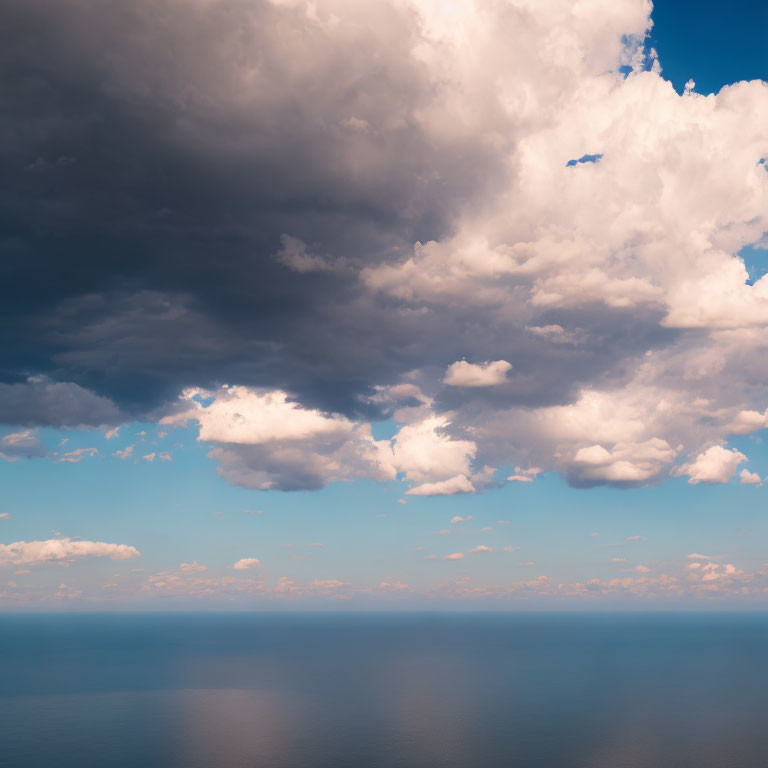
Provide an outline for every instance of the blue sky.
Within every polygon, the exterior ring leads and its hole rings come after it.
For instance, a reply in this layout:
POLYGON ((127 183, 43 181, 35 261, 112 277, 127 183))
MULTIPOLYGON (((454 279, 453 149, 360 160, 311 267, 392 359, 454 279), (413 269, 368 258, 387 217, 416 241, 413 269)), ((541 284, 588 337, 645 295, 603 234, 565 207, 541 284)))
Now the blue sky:
MULTIPOLYGON (((129 146, 131 180, 152 179, 130 199, 110 187, 117 167, 98 165, 66 193, 67 203, 48 204, 37 191, 28 207, 68 244, 59 255, 78 265, 65 289, 54 273, 34 300, 8 302, 13 332, 0 389, 0 485, 0 609, 567 609, 763 608, 768 592, 766 503, 768 399, 762 367, 766 262, 760 130, 739 134, 766 112, 759 84, 719 95, 719 112, 704 97, 734 82, 768 77, 763 41, 768 9, 756 2, 656 3, 649 32, 646 4, 629 0, 590 22, 564 11, 526 32, 518 17, 488 18, 470 3, 417 3, 422 25, 380 4, 383 48, 408 30, 426 51, 410 73, 393 64, 375 104, 334 100, 341 70, 326 69, 337 28, 306 12, 322 41, 306 54, 309 80, 281 67, 265 108, 276 133, 242 131, 234 125, 269 88, 249 96, 241 81, 223 115, 207 112, 231 96, 211 96, 199 115, 189 105, 210 83, 205 62, 180 66, 179 82, 162 83, 106 18, 100 19, 124 56, 125 72, 108 74, 132 120, 151 120, 149 106, 187 127, 173 139, 192 170, 217 157, 204 181, 232 198, 193 200, 182 161, 169 165, 176 192, 154 175, 150 150, 129 146), (236 178, 237 157, 225 154, 246 136, 265 136, 247 152, 263 152, 282 186, 273 199, 236 178), (517 34, 556 35, 522 62, 509 61, 497 33, 517 34), (323 119, 287 150, 279 142, 295 130, 293 97, 309 87, 302 107, 323 119), (272 239, 245 231, 250 212, 278 222, 272 239), (292 167, 292 155, 318 144, 309 181, 292 167), (204 144, 211 125, 232 132, 227 141, 204 144), (110 201, 103 229, 93 213, 100 197, 110 201), (304 198, 289 186, 294 177, 314 190, 304 198), (153 82, 162 103, 141 106, 153 82), (566 167, 566 160, 593 154, 599 161, 566 167), (328 120, 350 134, 337 146, 328 120), (489 53, 482 65, 472 56, 479 40, 489 53), (445 88, 446 100, 435 105, 424 95, 445 88), (432 91, 417 84, 442 71, 432 91), (89 200, 85 215, 76 211, 80 194, 89 200), (439 63, 449 48, 456 66, 439 63)), ((91 157, 65 148, 104 129, 61 120, 45 141, 65 147, 57 161, 26 147, 27 171, 63 174, 91 157)), ((49 258, 21 207, 5 244, 49 258)), ((275 10, 269 21, 288 35, 303 3, 275 10)), ((67 58, 79 33, 77 19, 63 32, 46 32, 67 58)), ((344 45, 371 30, 350 26, 344 45)), ((213 44, 228 32, 211 27, 213 44)))
MULTIPOLYGON (((350 608, 486 608, 604 607, 602 602, 548 598, 456 600, 437 596, 423 598, 440 583, 467 578, 484 588, 545 576, 562 583, 635 576, 638 564, 663 572, 677 572, 690 553, 704 553, 754 572, 764 567, 767 527, 763 489, 737 484, 690 486, 684 478, 673 478, 655 487, 626 490, 603 487, 574 490, 557 473, 549 473, 528 484, 512 484, 477 495, 402 499, 402 483, 337 482, 315 492, 252 491, 227 484, 218 476, 205 446, 194 439, 194 430, 180 429, 158 439, 156 425, 143 423, 123 426, 118 437, 108 440, 98 430, 44 430, 42 440, 55 449, 64 438, 68 449, 95 447, 100 453, 75 464, 31 460, 0 464, 4 493, 3 510, 13 517, 2 520, 5 542, 63 536, 132 544, 142 557, 123 561, 85 559, 66 567, 35 568, 10 580, 59 592, 60 582, 80 587, 143 580, 147 573, 164 572, 185 562, 206 564, 210 574, 227 574, 239 558, 258 557, 263 573, 304 583, 329 579, 372 590, 383 582, 402 582, 422 594, 405 597, 353 595, 350 608), (143 440, 141 454, 169 450, 174 461, 120 460, 113 453, 136 440, 143 440), (495 551, 469 554, 461 561, 433 559, 487 545, 495 551), (457 515, 470 520, 451 523, 457 515)), ((201 601, 206 608, 329 608, 325 596, 265 603, 258 597, 227 597, 201 601)), ((96 601, 102 607, 203 607, 182 594, 150 601, 146 595, 96 601)), ((605 600, 605 606, 639 609, 691 606, 690 600, 633 601, 624 597, 605 600)), ((768 474, 768 456, 761 440, 749 437, 733 444, 749 452, 751 468, 768 474)))

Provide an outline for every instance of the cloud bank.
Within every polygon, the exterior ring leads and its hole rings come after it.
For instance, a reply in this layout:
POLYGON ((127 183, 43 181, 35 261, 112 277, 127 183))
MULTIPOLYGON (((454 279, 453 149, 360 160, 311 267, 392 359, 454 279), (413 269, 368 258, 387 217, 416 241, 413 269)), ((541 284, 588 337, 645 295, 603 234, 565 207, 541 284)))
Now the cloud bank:
POLYGON ((514 482, 535 482, 536 475, 511 470, 515 465, 559 472, 573 485, 635 487, 681 475, 692 484, 729 482, 747 457, 726 442, 768 426, 768 276, 757 279, 740 254, 750 244, 758 256, 768 244, 768 85, 759 81, 734 83, 716 94, 676 93, 646 40, 652 9, 648 0, 456 2, 449 5, 422 0, 291 2, 220 0, 56 3, 51 0, 1 0, 5 122, 0 150, 8 231, 0 250, 15 279, 2 281, 0 421, 20 427, 112 424, 138 417, 197 424, 224 479, 249 488, 310 489, 355 477, 405 481, 412 496, 475 492, 495 484, 497 466, 514 482), (388 417, 396 424, 394 438, 375 440, 371 424, 388 417))

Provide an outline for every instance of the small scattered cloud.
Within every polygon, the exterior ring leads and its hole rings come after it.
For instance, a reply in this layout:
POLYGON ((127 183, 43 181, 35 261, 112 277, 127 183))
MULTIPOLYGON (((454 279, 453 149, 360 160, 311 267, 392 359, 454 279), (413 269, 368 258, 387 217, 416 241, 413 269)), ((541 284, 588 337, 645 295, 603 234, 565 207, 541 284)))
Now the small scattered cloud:
POLYGON ((84 458, 92 457, 98 454, 98 450, 95 448, 81 448, 59 455, 55 461, 67 463, 80 463, 84 458))
POLYGON ((166 452, 158 453, 152 452, 141 457, 146 461, 151 463, 155 461, 156 459, 162 461, 167 461, 171 462, 172 458, 170 454, 166 452))
POLYGON ((442 558, 444 560, 460 560, 464 558, 464 553, 459 552, 455 552, 447 555, 442 558))
POLYGON ((379 585, 379 589, 390 591, 394 590, 395 591, 408 590, 410 589, 409 585, 398 581, 381 581, 379 585))
POLYGON ((519 466, 515 466, 515 473, 506 479, 510 482, 516 482, 531 483, 538 474, 542 473, 542 469, 538 467, 532 467, 525 469, 519 466))
POLYGON ((260 566, 260 561, 256 558, 243 558, 234 563, 232 567, 236 570, 247 570, 261 567, 260 566))
POLYGON ((739 474, 740 484, 754 485, 756 487, 761 487, 763 483, 759 475, 755 472, 751 472, 745 468, 741 470, 739 474))
POLYGON ((132 444, 123 449, 119 449, 114 452, 113 455, 118 458, 122 460, 126 460, 132 457, 135 445, 136 444, 132 444))
POLYGON ((469 553, 475 553, 492 552, 493 548, 483 545, 479 545, 469 550, 469 553))
POLYGON ((190 563, 182 562, 179 567, 181 571, 189 573, 193 573, 202 572, 207 570, 207 566, 201 564, 196 561, 190 563))

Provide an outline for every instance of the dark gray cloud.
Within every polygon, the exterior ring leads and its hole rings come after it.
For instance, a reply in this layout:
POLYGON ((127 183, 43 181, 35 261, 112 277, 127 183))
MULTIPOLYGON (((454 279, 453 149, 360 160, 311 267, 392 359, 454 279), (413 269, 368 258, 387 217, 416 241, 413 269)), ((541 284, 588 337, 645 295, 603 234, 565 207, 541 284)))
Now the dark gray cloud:
POLYGON ((438 142, 426 134, 416 115, 434 100, 439 84, 413 53, 420 29, 413 12, 393 5, 326 4, 324 15, 343 14, 342 32, 327 18, 312 23, 302 9, 242 0, 213 3, 145 0, 136 3, 38 0, 3 0, 0 36, 2 188, 0 192, 0 298, 3 314, 1 376, 10 383, 39 372, 95 390, 135 412, 157 404, 186 385, 232 380, 287 387, 346 411, 373 376, 392 377, 401 333, 413 336, 413 323, 382 323, 383 309, 362 306, 355 273, 296 274, 273 259, 285 232, 352 264, 375 263, 447 230, 458 207, 480 198, 499 181, 489 145, 461 134, 438 142))
POLYGON ((43 426, 66 427, 111 425, 119 423, 126 416, 109 399, 98 395, 72 382, 55 382, 45 377, 39 376, 22 383, 6 384, 0 383, 0 423, 30 427, 43 426))

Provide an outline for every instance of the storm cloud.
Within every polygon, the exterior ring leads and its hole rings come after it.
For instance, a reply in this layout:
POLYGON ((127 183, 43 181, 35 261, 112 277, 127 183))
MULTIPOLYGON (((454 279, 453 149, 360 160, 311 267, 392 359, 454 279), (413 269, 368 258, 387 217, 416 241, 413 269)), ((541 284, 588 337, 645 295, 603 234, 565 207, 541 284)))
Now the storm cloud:
POLYGON ((751 282, 738 252, 767 232, 768 87, 763 82, 739 83, 710 95, 674 92, 646 38, 652 14, 648 0, 537 3, 526 0, 450 4, 411 1, 141 0, 128 4, 114 0, 0 0, 0 104, 1 312, 0 421, 20 426, 117 424, 135 418, 197 421, 224 478, 249 488, 306 489, 353 477, 405 478, 414 494, 472 492, 490 485, 497 467, 518 465, 560 471, 575 485, 642 485, 693 469, 729 436, 764 427, 768 281, 751 282), (344 426, 337 431, 242 437, 240 420, 225 420, 206 438, 206 425, 235 401, 262 408, 264 402, 286 402, 286 417, 344 426), (390 442, 373 440, 368 422, 393 417, 400 431, 390 442))

